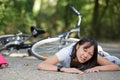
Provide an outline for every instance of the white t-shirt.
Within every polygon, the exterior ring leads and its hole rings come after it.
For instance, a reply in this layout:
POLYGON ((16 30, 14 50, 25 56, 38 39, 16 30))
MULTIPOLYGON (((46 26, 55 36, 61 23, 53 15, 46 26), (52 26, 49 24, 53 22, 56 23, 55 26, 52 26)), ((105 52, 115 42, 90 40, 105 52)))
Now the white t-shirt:
POLYGON ((71 55, 73 47, 75 44, 74 42, 73 44, 72 44, 69 46, 62 49, 55 54, 58 58, 59 62, 58 65, 60 65, 64 67, 69 68, 70 66, 71 59, 71 55))

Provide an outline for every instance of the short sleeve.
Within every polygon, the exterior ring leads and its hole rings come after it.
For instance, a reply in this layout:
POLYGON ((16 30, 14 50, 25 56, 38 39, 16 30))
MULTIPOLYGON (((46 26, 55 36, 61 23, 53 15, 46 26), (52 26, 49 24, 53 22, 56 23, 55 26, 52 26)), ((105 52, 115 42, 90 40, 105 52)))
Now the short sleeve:
POLYGON ((71 45, 69 46, 64 48, 57 52, 56 54, 58 58, 58 59, 60 62, 65 60, 66 59, 70 57, 72 50, 73 45, 71 45))

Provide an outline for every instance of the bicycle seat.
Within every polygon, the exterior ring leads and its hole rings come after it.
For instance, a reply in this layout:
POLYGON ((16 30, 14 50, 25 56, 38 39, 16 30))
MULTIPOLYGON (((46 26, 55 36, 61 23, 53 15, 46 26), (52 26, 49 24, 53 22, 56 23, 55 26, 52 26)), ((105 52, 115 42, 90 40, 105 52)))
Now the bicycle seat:
POLYGON ((40 34, 44 34, 45 32, 45 30, 37 28, 38 27, 32 26, 31 27, 31 32, 34 37, 36 37, 40 34))

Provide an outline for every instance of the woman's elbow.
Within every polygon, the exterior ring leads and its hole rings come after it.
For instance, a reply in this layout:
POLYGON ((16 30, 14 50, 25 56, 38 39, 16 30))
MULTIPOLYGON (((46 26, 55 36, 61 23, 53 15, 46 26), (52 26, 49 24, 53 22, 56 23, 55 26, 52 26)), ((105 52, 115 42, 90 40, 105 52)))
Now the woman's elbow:
POLYGON ((117 70, 115 71, 120 70, 120 66, 116 64, 111 64, 111 69, 113 70, 117 70))
POLYGON ((116 70, 120 70, 120 66, 116 65, 116 70))

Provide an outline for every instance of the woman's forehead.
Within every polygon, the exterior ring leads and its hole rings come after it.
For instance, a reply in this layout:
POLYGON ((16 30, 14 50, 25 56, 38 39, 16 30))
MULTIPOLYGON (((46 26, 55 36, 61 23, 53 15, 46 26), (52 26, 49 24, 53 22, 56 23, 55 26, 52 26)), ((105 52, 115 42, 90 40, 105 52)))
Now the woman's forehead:
POLYGON ((92 44, 90 42, 86 42, 82 45, 84 46, 88 46, 92 44))
POLYGON ((92 49, 93 51, 94 47, 94 46, 89 43, 91 42, 85 42, 82 46, 87 49, 92 49))

